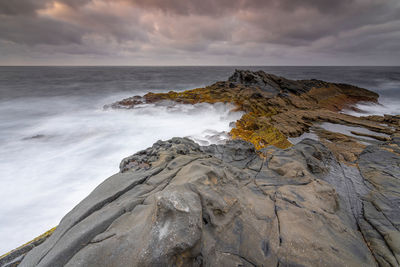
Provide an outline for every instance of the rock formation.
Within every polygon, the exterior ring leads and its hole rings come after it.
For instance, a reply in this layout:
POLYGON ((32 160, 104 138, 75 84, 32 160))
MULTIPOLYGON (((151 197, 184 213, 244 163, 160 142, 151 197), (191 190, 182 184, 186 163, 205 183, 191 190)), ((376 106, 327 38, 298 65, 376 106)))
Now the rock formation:
POLYGON ((372 116, 359 118, 340 113, 341 109, 359 101, 377 101, 378 97, 375 93, 357 87, 314 80, 306 81, 293 81, 261 72, 237 71, 225 82, 219 82, 211 86, 177 93, 173 92, 132 97, 113 104, 112 108, 136 108, 140 104, 170 101, 191 104, 202 102, 230 102, 245 113, 231 131, 232 140, 220 145, 200 146, 187 138, 176 138, 166 141, 158 141, 151 147, 122 160, 119 173, 105 180, 86 198, 64 217, 52 235, 43 243, 28 252, 19 253, 19 258, 0 261, 3 266, 139 266, 399 266, 400 260, 400 118, 396 116, 372 116), (327 123, 350 128, 346 133, 335 132, 326 127, 327 123), (318 140, 301 138, 307 132, 316 136, 318 140), (294 143, 294 137, 301 139, 294 143))
MULTIPOLYGON (((363 117, 359 118, 338 112, 345 108, 353 108, 352 105, 360 101, 378 102, 378 94, 355 86, 344 84, 330 83, 318 80, 302 80, 296 81, 290 80, 260 71, 256 72, 237 70, 227 81, 218 82, 210 86, 181 92, 155 93, 148 93, 142 97, 136 96, 114 103, 109 107, 116 108, 135 108, 139 105, 149 103, 158 103, 169 101, 186 104, 223 102, 236 105, 235 110, 240 110, 245 112, 242 118, 236 122, 235 127, 231 130, 230 134, 233 139, 240 139, 251 142, 258 149, 271 145, 281 148, 287 148, 292 145, 287 138, 301 136, 304 132, 313 131, 325 145, 332 143, 332 138, 343 138, 335 133, 328 133, 319 127, 318 123, 327 122, 367 128, 377 133, 390 134, 398 133, 400 126, 400 116, 390 116, 383 117, 377 116, 363 117)), ((354 163, 360 152, 367 146, 355 138, 346 139, 345 145, 329 146, 342 162, 354 163)), ((376 134, 376 138, 381 138, 376 134)))
POLYGON ((397 209, 400 203, 399 190, 400 139, 396 138, 390 143, 368 147, 361 155, 358 161, 359 168, 348 166, 337 161, 334 155, 321 143, 307 139, 286 150, 269 147, 256 151, 250 143, 238 140, 230 141, 226 144, 201 147, 188 139, 175 138, 165 142, 159 141, 149 148, 123 160, 120 167, 121 172, 107 179, 63 219, 52 236, 42 245, 33 249, 24 259, 19 266, 250 266, 399 266, 399 237, 400 215, 397 209))

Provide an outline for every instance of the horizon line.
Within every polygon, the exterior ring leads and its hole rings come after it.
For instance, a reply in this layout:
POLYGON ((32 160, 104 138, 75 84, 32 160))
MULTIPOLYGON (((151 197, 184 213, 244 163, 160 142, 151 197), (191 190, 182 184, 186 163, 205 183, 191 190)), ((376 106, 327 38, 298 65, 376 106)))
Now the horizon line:
POLYGON ((53 65, 0 65, 0 67, 400 67, 400 65, 99 65, 59 65, 55 64, 53 65))

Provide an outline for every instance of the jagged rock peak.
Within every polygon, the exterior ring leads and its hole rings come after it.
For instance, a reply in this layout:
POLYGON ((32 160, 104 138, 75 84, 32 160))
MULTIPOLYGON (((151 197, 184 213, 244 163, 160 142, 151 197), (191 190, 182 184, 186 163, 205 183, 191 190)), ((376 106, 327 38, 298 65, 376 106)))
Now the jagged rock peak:
POLYGON ((332 83, 316 79, 304 80, 293 80, 282 77, 259 70, 260 71, 240 70, 236 69, 234 73, 229 77, 228 81, 234 84, 241 84, 252 87, 258 87, 264 91, 285 96, 289 93, 300 95, 308 92, 313 88, 330 88, 331 91, 335 91, 334 87, 343 93, 356 97, 365 97, 369 99, 377 99, 379 95, 371 91, 348 84, 332 83))
POLYGON ((300 94, 306 92, 313 86, 318 86, 319 83, 325 83, 317 80, 309 80, 309 84, 307 85, 300 81, 296 81, 287 79, 273 74, 266 73, 263 71, 258 71, 240 70, 236 69, 232 76, 229 77, 228 81, 235 83, 239 83, 248 86, 254 86, 259 87, 265 91, 273 93, 285 93, 292 92, 290 93, 300 94))
POLYGON ((263 84, 267 81, 270 80, 272 81, 277 80, 282 78, 273 74, 269 74, 264 72, 265 71, 258 70, 260 71, 255 71, 245 70, 235 69, 235 72, 229 77, 228 81, 233 82, 235 82, 245 84, 253 84, 258 83, 263 84))

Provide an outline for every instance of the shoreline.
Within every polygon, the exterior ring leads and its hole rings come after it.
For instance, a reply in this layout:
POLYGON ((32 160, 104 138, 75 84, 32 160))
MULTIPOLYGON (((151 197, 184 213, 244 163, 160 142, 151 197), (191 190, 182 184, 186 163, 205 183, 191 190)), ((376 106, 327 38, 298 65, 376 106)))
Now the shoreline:
MULTIPOLYGON (((133 108, 137 105, 155 103, 166 100, 172 100, 183 104, 227 102, 235 104, 238 110, 246 112, 236 124, 235 128, 230 133, 233 140, 238 139, 251 142, 258 151, 268 150, 270 145, 289 151, 293 145, 286 139, 298 137, 312 129, 320 138, 320 142, 332 152, 337 160, 350 168, 357 164, 361 155, 367 147, 358 137, 362 137, 363 133, 356 133, 351 136, 319 128, 314 124, 326 122, 344 125, 362 127, 376 133, 391 135, 390 139, 384 139, 375 138, 378 143, 370 145, 383 145, 379 141, 390 141, 399 136, 399 116, 378 116, 356 117, 338 112, 344 108, 367 99, 373 102, 377 101, 379 95, 364 89, 347 85, 326 83, 318 80, 304 81, 293 81, 272 75, 262 77, 260 83, 260 73, 238 71, 226 82, 220 82, 208 87, 180 92, 158 93, 149 93, 142 97, 132 97, 113 104, 111 108, 133 108), (275 93, 276 88, 279 92, 275 93)), ((129 157, 121 161, 121 172, 135 168, 139 170, 153 168, 145 161, 138 161, 135 157, 143 152, 138 152, 133 157, 129 157)), ((211 149, 212 145, 207 148, 203 146, 204 150, 211 149)))

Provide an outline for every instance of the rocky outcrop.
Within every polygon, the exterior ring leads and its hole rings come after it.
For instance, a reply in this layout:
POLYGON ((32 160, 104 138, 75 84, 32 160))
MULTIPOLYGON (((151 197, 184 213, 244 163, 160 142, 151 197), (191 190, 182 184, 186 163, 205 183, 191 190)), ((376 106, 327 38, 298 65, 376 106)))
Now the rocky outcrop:
POLYGON ((330 83, 317 80, 294 81, 266 73, 237 70, 228 80, 205 87, 181 92, 150 93, 125 99, 109 106, 113 108, 140 108, 142 104, 180 103, 187 104, 224 102, 232 104, 245 113, 229 134, 233 139, 222 145, 201 146, 186 138, 174 138, 168 141, 159 141, 149 148, 121 161, 119 173, 107 179, 86 198, 63 218, 53 234, 45 236, 40 242, 46 242, 17 250, 1 260, 1 266, 44 266, 400 266, 400 116, 376 116, 356 117, 340 113, 343 108, 350 108, 359 101, 377 102, 378 95, 368 90, 349 85, 330 83), (333 131, 334 127, 342 127, 341 131, 333 131), (315 139, 304 139, 305 135, 315 139))
POLYGON ((319 89, 319 95, 325 98, 339 93, 345 95, 350 98, 355 98, 358 102, 362 98, 367 101, 377 100, 378 96, 377 94, 368 90, 351 85, 345 84, 331 83, 315 79, 307 80, 291 80, 261 71, 235 70, 234 74, 227 81, 237 84, 241 84, 250 87, 258 87, 264 91, 283 96, 287 96, 290 94, 301 95, 309 92, 313 90, 319 89), (330 93, 325 95, 326 91, 330 91, 330 93), (323 94, 320 94, 323 90, 323 94))
MULTIPOLYGON (((242 70, 238 70, 226 81, 218 82, 210 86, 181 92, 155 93, 149 93, 143 96, 136 96, 122 100, 111 105, 112 108, 136 108, 143 104, 150 103, 154 104, 170 101, 177 103, 192 104, 205 102, 210 104, 218 102, 230 103, 236 106, 236 110, 242 110, 245 114, 235 123, 235 127, 229 133, 232 138, 244 140, 252 143, 258 149, 271 145, 281 148, 287 148, 292 145, 287 138, 292 137, 298 137, 307 132, 314 132, 325 145, 332 141, 325 137, 332 138, 335 134, 340 140, 341 136, 334 132, 314 131, 316 124, 326 122, 362 127, 379 133, 392 134, 400 130, 400 117, 392 116, 373 116, 360 118, 340 113, 343 108, 353 108, 353 104, 362 101, 377 102, 378 94, 365 89, 350 85, 326 82, 318 80, 291 80, 261 71, 254 72, 242 70)), ((346 145, 333 146, 329 147, 343 161, 353 165, 359 154, 365 147, 361 139, 350 138, 346 145)), ((377 137, 376 139, 387 140, 389 139, 377 137)))
POLYGON ((356 168, 340 163, 326 147, 317 141, 307 139, 286 150, 269 147, 256 151, 250 143, 238 140, 230 141, 226 144, 202 147, 187 139, 175 138, 165 142, 159 141, 149 148, 123 160, 120 167, 121 172, 107 179, 69 213, 65 216, 56 230, 42 245, 33 249, 23 260, 20 266, 378 266, 399 266, 399 233, 400 173, 399 140, 366 148, 361 154, 356 168))
POLYGON ((393 142, 387 143, 377 146, 369 146, 362 152, 358 161, 360 172, 366 184, 370 190, 362 202, 361 217, 359 225, 375 257, 381 266, 399 266, 400 262, 400 213, 399 209, 400 205, 400 138, 393 138, 393 142))

